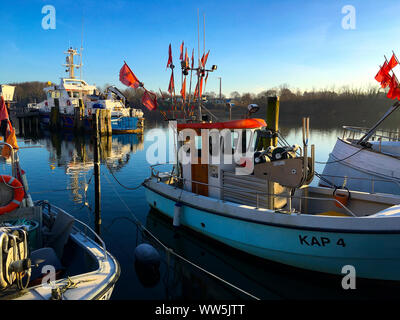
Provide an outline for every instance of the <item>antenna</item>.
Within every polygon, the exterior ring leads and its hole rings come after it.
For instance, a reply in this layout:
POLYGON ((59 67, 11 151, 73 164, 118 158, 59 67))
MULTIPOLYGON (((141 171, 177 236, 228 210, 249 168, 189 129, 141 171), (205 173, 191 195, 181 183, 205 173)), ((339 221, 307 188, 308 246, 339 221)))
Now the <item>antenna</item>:
POLYGON ((82 19, 81 36, 81 40, 80 57, 80 78, 82 81, 82 68, 83 64, 82 59, 83 43, 84 26, 84 22, 83 13, 82 11, 82 19))

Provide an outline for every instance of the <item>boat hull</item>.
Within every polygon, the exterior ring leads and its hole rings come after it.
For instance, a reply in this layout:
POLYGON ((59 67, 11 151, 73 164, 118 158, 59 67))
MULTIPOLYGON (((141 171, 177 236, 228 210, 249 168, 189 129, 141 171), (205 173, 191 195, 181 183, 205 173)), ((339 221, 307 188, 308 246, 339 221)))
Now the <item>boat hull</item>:
MULTIPOLYGON (((164 193, 153 184, 145 183, 146 191, 146 198, 150 206, 173 219, 175 204, 179 198, 182 205, 180 224, 229 246, 255 256, 292 266, 309 270, 333 274, 342 274, 342 268, 348 264, 355 267, 357 277, 373 279, 392 280, 400 280, 400 232, 394 230, 389 232, 361 230, 353 231, 344 228, 342 232, 307 227, 308 223, 301 225, 280 223, 279 220, 288 222, 293 216, 265 211, 263 215, 271 215, 268 219, 261 221, 251 221, 232 214, 239 205, 193 194, 194 202, 200 201, 204 207, 196 206, 189 202, 182 201, 181 191, 177 188, 176 197, 164 193), (205 208, 213 207, 212 201, 220 202, 214 208, 224 208, 224 210, 213 211, 205 208)), ((248 208, 249 215, 257 209, 248 208)), ((301 216, 295 216, 296 221, 301 221, 301 216)), ((305 215, 304 220, 311 220, 305 215)), ((332 218, 325 218, 329 221, 333 221, 332 218)), ((351 218, 335 218, 339 219, 353 219, 351 218)))
MULTIPOLYGON (((335 185, 341 187, 344 183, 344 177, 347 177, 345 186, 351 190, 358 190, 356 191, 386 193, 400 195, 400 160, 395 157, 377 152, 369 149, 360 149, 360 146, 355 146, 348 142, 338 138, 337 141, 331 153, 322 173, 323 177, 335 185)), ((319 184, 322 186, 332 187, 329 183, 321 180, 319 184)))
MULTIPOLYGON (((114 116, 111 120, 112 132, 118 134, 139 133, 143 133, 143 119, 138 117, 124 117, 114 118, 114 116)), ((74 128, 74 116, 72 115, 60 114, 60 120, 61 128, 65 129, 70 130, 74 128)), ((41 112, 40 115, 40 121, 43 127, 48 127, 50 124, 50 114, 41 112)), ((92 130, 92 120, 86 116, 84 119, 84 127, 86 131, 92 130)))

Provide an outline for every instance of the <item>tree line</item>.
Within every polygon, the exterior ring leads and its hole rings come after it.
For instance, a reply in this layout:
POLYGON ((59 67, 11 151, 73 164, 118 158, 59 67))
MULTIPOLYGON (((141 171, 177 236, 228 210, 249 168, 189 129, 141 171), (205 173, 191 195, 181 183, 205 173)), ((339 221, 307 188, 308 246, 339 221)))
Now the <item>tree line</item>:
MULTIPOLYGON (((248 92, 240 94, 236 91, 230 93, 229 98, 233 105, 231 109, 233 119, 246 117, 247 111, 247 106, 253 102, 261 108, 253 117, 265 118, 268 96, 280 96, 280 120, 282 124, 295 125, 300 123, 302 117, 310 117, 311 122, 316 125, 332 127, 346 125, 369 126, 379 118, 389 107, 394 101, 386 97, 386 92, 377 86, 366 88, 357 88, 343 87, 339 89, 327 89, 307 91, 293 90, 286 85, 265 90, 257 94, 248 92)), ((43 89, 48 86, 47 82, 34 81, 10 84, 16 86, 14 99, 16 108, 23 107, 32 102, 41 102, 46 98, 43 89)), ((144 111, 146 119, 150 121, 162 121, 164 117, 157 111, 148 111, 141 103, 143 89, 126 88, 121 91, 127 98, 131 107, 140 108, 144 111)), ((218 102, 219 94, 212 92, 205 92, 203 105, 220 119, 226 121, 229 117, 229 107, 224 103, 218 102)), ((166 92, 155 92, 158 98, 158 108, 167 112, 167 116, 172 116, 171 108, 181 110, 182 103, 173 99, 171 104, 170 94, 166 92)), ((397 127, 400 117, 396 113, 386 124, 397 127)), ((222 99, 228 99, 223 94, 222 99)), ((105 85, 102 90, 109 86, 105 85)))

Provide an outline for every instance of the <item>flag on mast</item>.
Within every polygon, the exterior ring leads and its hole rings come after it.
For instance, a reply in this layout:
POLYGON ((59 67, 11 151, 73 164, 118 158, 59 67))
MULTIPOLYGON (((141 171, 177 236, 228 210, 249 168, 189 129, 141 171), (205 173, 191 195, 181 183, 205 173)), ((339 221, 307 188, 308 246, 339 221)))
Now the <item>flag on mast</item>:
POLYGON ((172 96, 172 94, 174 91, 174 76, 172 71, 170 80, 169 84, 168 91, 172 96))
POLYGON ((183 55, 184 41, 182 41, 182 43, 180 47, 180 59, 182 62, 183 58, 183 55))
POLYGON ((139 81, 127 64, 125 61, 124 64, 122 68, 120 70, 119 78, 122 83, 129 87, 131 87, 135 89, 139 87, 140 86, 140 82, 139 81))
POLYGON ((169 44, 169 55, 167 64, 166 68, 170 67, 170 66, 172 63, 172 53, 171 44, 169 44))
POLYGON ((181 92, 180 91, 182 98, 182 99, 185 103, 186 99, 186 77, 185 77, 182 85, 181 92))
POLYGON ((142 104, 147 107, 150 111, 155 110, 157 107, 157 98, 156 94, 145 89, 145 92, 143 93, 142 100, 142 104))

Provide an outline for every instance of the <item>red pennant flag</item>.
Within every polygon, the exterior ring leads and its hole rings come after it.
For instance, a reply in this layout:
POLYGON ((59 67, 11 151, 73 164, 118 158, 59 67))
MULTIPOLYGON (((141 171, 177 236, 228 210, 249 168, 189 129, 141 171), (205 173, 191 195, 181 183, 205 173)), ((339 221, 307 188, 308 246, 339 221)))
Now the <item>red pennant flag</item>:
POLYGON ((202 96, 203 82, 203 77, 201 77, 200 82, 199 96, 201 97, 202 96))
POLYGON ((126 61, 123 66, 120 70, 120 74, 119 77, 121 82, 127 86, 135 89, 139 87, 140 83, 136 76, 134 74, 126 63, 126 61))
POLYGON ((198 83, 197 83, 195 88, 193 100, 196 101, 196 100, 198 96, 198 83))
POLYGON ((173 93, 174 89, 174 78, 173 73, 172 71, 170 80, 169 84, 168 91, 171 95, 173 93))
POLYGON ((206 53, 205 57, 203 53, 203 57, 201 59, 202 66, 205 67, 208 57, 210 50, 209 50, 207 54, 206 53))
POLYGON ((142 97, 142 104, 147 107, 150 111, 155 110, 157 107, 157 96, 153 93, 145 89, 145 91, 142 97))
POLYGON ((183 58, 183 55, 184 41, 183 41, 180 47, 180 59, 182 62, 183 58))
POLYGON ((186 78, 185 76, 184 81, 182 85, 181 91, 180 91, 183 101, 186 101, 186 78))
POLYGON ((167 64, 167 68, 166 66, 167 69, 172 63, 172 53, 171 44, 169 44, 169 56, 167 64))
POLYGON ((397 65, 398 63, 397 59, 394 53, 393 54, 388 64, 388 71, 389 71, 397 65))
POLYGON ((391 81, 391 77, 388 73, 384 73, 383 75, 383 79, 381 83, 381 87, 384 88, 386 88, 389 84, 390 86, 391 81))
POLYGON ((185 67, 188 68, 189 68, 189 59, 187 51, 187 48, 185 48, 185 67))
POLYGON ((378 82, 382 82, 384 79, 386 71, 387 66, 387 62, 385 61, 384 65, 382 66, 375 77, 375 78, 378 82))
POLYGON ((389 84, 390 88, 387 95, 388 98, 393 99, 397 97, 394 94, 395 90, 398 86, 398 82, 395 75, 393 74, 390 79, 390 80, 389 84))

